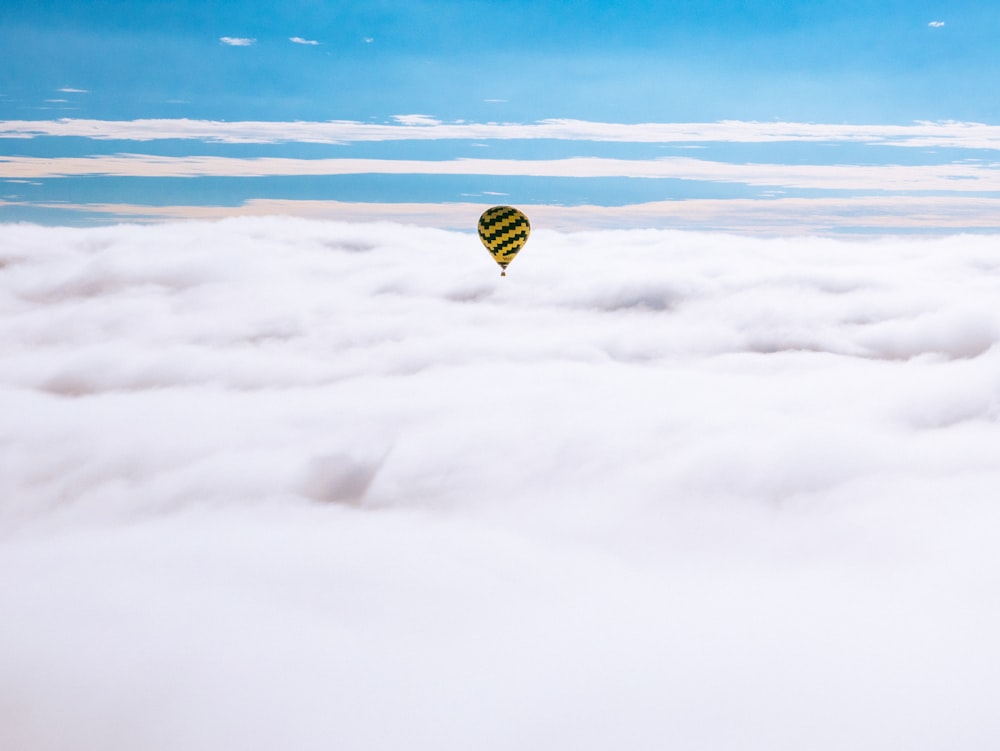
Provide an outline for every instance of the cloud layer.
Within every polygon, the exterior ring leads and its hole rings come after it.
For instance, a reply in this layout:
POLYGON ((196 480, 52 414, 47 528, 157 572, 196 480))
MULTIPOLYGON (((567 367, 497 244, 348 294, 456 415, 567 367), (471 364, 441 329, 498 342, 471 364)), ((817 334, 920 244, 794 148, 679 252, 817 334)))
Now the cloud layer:
POLYGON ((133 205, 123 205, 116 216, 222 216, 260 212, 265 206, 285 205, 294 215, 311 215, 323 200, 332 217, 343 215, 336 202, 365 201, 350 218, 384 212, 382 204, 398 203, 393 220, 410 213, 404 204, 423 203, 427 213, 440 213, 435 204, 498 196, 552 210, 587 205, 606 218, 616 214, 646 217, 641 224, 626 220, 617 226, 665 226, 748 230, 741 199, 755 199, 763 233, 782 223, 792 232, 826 231, 829 217, 840 216, 837 231, 892 231, 909 227, 978 231, 995 227, 1000 187, 995 153, 1000 147, 1000 127, 960 122, 868 125, 725 121, 712 123, 608 123, 550 119, 534 123, 445 123, 429 114, 398 114, 388 122, 231 122, 176 119, 112 121, 74 119, 0 122, 0 136, 18 147, 0 159, 0 180, 46 182, 39 191, 11 190, 0 197, 0 218, 21 220, 89 213, 92 220, 106 220, 111 202, 120 202, 117 178, 143 178, 132 185, 133 205), (178 194, 175 179, 237 179, 188 192, 190 206, 170 206, 178 194), (703 215, 706 200, 733 200, 712 224, 690 223, 685 217, 703 215), (65 150, 55 157, 19 141, 65 137, 65 150), (665 201, 684 201, 679 224, 667 221, 678 209, 665 201), (816 200, 809 211, 797 211, 798 199, 816 200), (55 184, 66 178, 81 179, 71 186, 55 184), (321 176, 351 178, 321 182, 321 176), (802 221, 784 221, 796 212, 802 221))
POLYGON ((585 178, 612 177, 694 180, 787 188, 855 191, 966 192, 1000 192, 1000 170, 995 164, 893 165, 830 165, 738 164, 681 157, 639 160, 586 157, 562 159, 465 159, 443 160, 342 159, 234 158, 213 156, 171 157, 140 155, 49 158, 23 157, 0 157, 0 176, 23 179, 94 175, 152 177, 355 175, 363 174, 422 175, 477 175, 585 178))
MULTIPOLYGON (((695 143, 718 142, 753 143, 801 142, 839 142, 920 148, 941 147, 980 149, 1000 149, 1000 126, 966 122, 922 122, 906 125, 884 125, 733 121, 702 123, 611 123, 549 118, 536 123, 443 123, 425 114, 396 115, 396 125, 350 121, 308 122, 216 121, 181 119, 142 119, 123 121, 72 119, 26 121, 20 120, 0 121, 0 138, 32 138, 42 136, 66 136, 108 140, 192 139, 224 143, 339 143, 408 140, 554 139, 559 140, 646 143, 695 143)), ((250 44, 256 40, 231 40, 250 44)))
POLYGON ((970 237, 917 241, 762 240, 679 232, 555 233, 540 223, 505 280, 473 235, 387 224, 345 224, 268 218, 86 230, 0 227, 0 410, 0 609, 14 615, 0 620, 1 746, 22 749, 366 749, 730 748, 793 749, 988 747, 994 739, 1000 607, 989 597, 997 575, 1000 414, 1000 266, 992 240, 970 237))

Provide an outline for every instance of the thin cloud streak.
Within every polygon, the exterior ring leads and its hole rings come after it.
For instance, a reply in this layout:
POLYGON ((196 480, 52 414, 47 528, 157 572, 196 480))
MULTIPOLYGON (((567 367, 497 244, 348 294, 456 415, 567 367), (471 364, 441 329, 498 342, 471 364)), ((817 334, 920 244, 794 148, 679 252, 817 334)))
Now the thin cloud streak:
POLYGON ((290 39, 288 40, 298 45, 316 46, 320 44, 320 42, 316 40, 311 40, 296 36, 288 38, 290 39))
POLYGON ((256 43, 256 39, 250 38, 228 37, 220 37, 220 42, 226 45, 239 47, 250 46, 256 43))
POLYGON ((414 126, 427 127, 438 126, 442 124, 439 120, 428 115, 422 114, 407 114, 403 115, 396 115, 392 119, 401 125, 408 126, 414 126))
POLYGON ((480 140, 552 139, 556 140, 635 143, 695 143, 718 142, 749 143, 802 142, 841 142, 904 147, 939 147, 1000 150, 1000 126, 966 122, 920 122, 909 125, 853 125, 779 122, 725 121, 710 123, 655 123, 623 124, 560 119, 527 124, 509 123, 441 123, 428 116, 399 115, 394 123, 374 124, 351 121, 302 122, 276 122, 254 121, 230 122, 183 119, 141 119, 126 121, 76 119, 0 121, 0 138, 32 138, 44 136, 82 137, 97 140, 127 140, 142 141, 176 139, 223 143, 317 143, 334 144, 387 141, 480 140))
POLYGON ((969 192, 1000 191, 1000 170, 997 166, 962 163, 938 165, 818 165, 736 164, 677 157, 654 160, 624 160, 588 157, 553 160, 462 159, 442 161, 355 159, 316 159, 266 158, 244 159, 212 156, 174 157, 139 155, 118 155, 51 159, 32 157, 0 157, 0 178, 40 179, 79 176, 158 177, 200 177, 215 176, 238 177, 380 174, 411 175, 474 175, 590 178, 606 177, 692 180, 799 189, 969 192))

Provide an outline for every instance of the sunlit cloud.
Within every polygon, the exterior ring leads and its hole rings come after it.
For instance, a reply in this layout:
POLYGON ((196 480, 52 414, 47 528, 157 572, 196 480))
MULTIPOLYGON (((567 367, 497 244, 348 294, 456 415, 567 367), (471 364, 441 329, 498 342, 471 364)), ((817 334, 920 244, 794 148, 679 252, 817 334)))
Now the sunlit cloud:
POLYGON ((220 42, 225 45, 239 47, 250 46, 256 43, 256 39, 250 38, 232 37, 224 36, 220 38, 220 42))
POLYGON ((932 21, 927 25, 933 28, 938 28, 946 26, 944 21, 932 21))
POLYGON ((84 89, 75 88, 67 87, 63 87, 56 90, 62 93, 89 93, 89 91, 84 89))
POLYGON ((320 44, 320 42, 315 40, 311 40, 296 36, 294 36, 289 38, 289 42, 290 41, 296 44, 302 45, 315 46, 320 44))

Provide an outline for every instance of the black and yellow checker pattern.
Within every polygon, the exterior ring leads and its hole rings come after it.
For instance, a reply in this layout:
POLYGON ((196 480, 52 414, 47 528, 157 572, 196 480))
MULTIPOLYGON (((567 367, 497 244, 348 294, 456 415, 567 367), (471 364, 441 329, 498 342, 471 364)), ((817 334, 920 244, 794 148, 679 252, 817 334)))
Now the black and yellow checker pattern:
POLYGON ((501 276, 505 276, 505 269, 525 244, 530 233, 530 224, 527 217, 518 209, 508 206, 496 206, 485 211, 481 216, 478 223, 479 236, 484 245, 502 269, 501 276))

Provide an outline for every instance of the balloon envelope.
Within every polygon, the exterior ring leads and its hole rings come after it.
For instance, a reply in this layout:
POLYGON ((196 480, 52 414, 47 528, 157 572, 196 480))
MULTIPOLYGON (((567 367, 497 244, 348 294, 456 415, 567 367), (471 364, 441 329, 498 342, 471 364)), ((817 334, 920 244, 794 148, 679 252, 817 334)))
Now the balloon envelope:
POLYGON ((530 225, 527 217, 518 209, 508 206, 496 206, 485 211, 481 216, 478 223, 479 236, 484 245, 502 269, 502 277, 506 268, 526 242, 530 233, 530 225))

